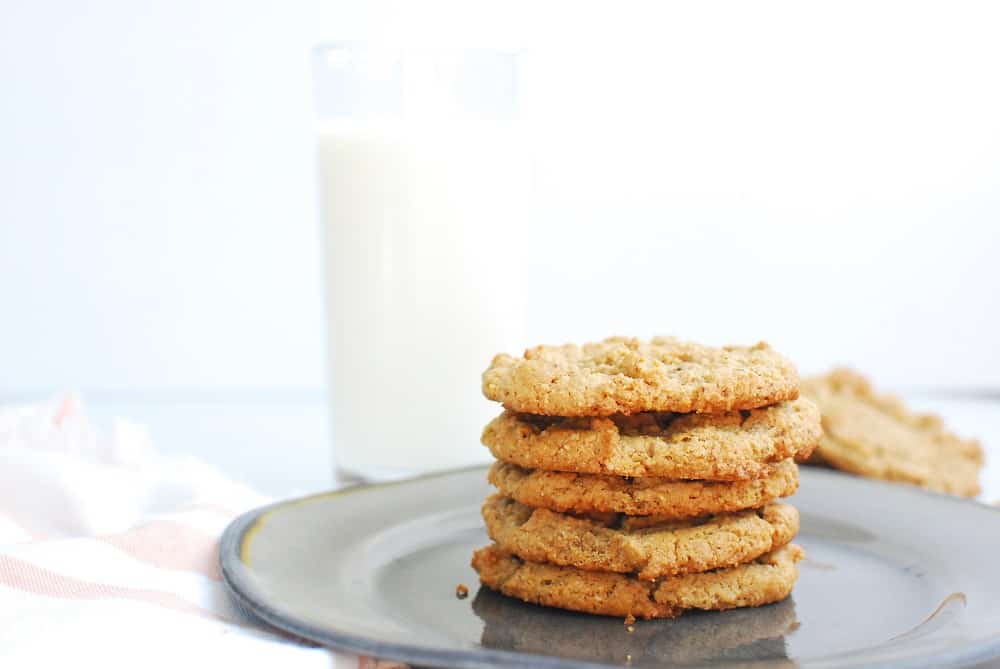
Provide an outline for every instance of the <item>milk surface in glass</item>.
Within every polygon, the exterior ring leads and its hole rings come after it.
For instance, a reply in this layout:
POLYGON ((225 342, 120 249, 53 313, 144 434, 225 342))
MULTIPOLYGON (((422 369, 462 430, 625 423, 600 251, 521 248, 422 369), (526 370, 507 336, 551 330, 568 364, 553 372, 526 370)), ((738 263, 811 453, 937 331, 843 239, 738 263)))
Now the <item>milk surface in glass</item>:
POLYGON ((416 56, 404 54, 400 79, 404 94, 429 80, 433 95, 419 89, 420 104, 378 117, 367 114, 321 119, 318 130, 321 213, 324 240, 330 399, 334 456, 340 478, 384 479, 488 461, 488 453, 478 440, 484 424, 501 409, 481 397, 479 377, 495 353, 523 349, 525 310, 523 251, 527 197, 530 189, 530 167, 517 122, 511 118, 476 118, 455 105, 453 68, 440 77, 422 67, 408 77, 405 65, 416 56))

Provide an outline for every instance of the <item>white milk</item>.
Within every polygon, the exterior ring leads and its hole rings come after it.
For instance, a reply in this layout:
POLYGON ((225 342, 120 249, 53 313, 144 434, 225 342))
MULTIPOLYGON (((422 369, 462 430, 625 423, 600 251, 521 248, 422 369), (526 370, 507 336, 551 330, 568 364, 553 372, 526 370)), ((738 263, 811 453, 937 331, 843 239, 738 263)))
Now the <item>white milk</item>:
POLYGON ((480 375, 496 352, 519 352, 524 346, 525 301, 523 263, 526 202, 530 179, 529 166, 513 122, 492 121, 407 125, 397 121, 327 121, 319 126, 321 211, 324 232, 332 430, 338 474, 385 478, 488 461, 488 451, 478 442, 483 426, 501 409, 481 396, 480 375))

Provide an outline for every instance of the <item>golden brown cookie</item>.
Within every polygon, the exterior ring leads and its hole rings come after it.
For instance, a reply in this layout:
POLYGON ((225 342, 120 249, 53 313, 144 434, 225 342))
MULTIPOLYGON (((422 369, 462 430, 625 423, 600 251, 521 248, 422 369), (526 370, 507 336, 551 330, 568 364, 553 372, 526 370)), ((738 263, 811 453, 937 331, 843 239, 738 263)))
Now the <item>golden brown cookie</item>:
POLYGON ((714 413, 755 408, 798 397, 798 376, 794 366, 763 342, 751 347, 734 346, 710 347, 666 337, 643 341, 633 338, 613 337, 600 342, 582 345, 540 346, 526 350, 522 359, 503 354, 496 356, 481 378, 485 396, 516 412, 560 416, 605 416, 653 411, 714 413))
POLYGON ((638 477, 660 477, 676 479, 741 480, 761 478, 769 475, 772 464, 791 457, 806 458, 817 445, 821 432, 819 411, 809 400, 799 399, 764 408, 715 414, 680 414, 646 413, 598 418, 560 418, 505 412, 486 425, 482 440, 496 458, 525 468, 638 477))
POLYGON ((534 509, 497 493, 487 499, 482 511, 489 537, 503 550, 530 562, 541 562, 587 570, 636 574, 639 579, 652 580, 668 576, 713 570, 748 562, 789 543, 799 530, 799 514, 794 507, 784 504, 772 504, 760 509, 686 520, 667 520, 654 516, 626 516, 619 514, 579 517, 543 509, 534 509))
POLYGON ((794 494, 799 486, 798 468, 792 459, 787 459, 774 465, 764 478, 729 482, 690 480, 676 480, 652 477, 635 478, 526 469, 510 463, 495 462, 489 471, 489 481, 505 495, 529 506, 544 508, 562 512, 595 513, 611 512, 632 515, 657 515, 676 519, 758 508, 776 499, 794 494))
POLYGON ((974 497, 980 490, 978 479, 983 460, 982 449, 977 441, 962 439, 947 431, 936 415, 912 413, 895 397, 875 393, 867 379, 851 370, 837 369, 825 376, 808 379, 803 385, 803 392, 816 402, 821 409, 824 433, 817 452, 823 463, 845 471, 873 478, 910 483, 935 491, 974 497))
POLYGON ((659 581, 648 581, 621 574, 578 570, 573 568, 524 561, 492 544, 473 553, 472 566, 479 574, 482 584, 502 593, 531 603, 601 615, 649 618, 672 618, 689 609, 717 610, 762 605, 782 600, 790 594, 798 575, 796 563, 805 556, 800 546, 789 544, 750 563, 719 570, 675 576, 659 581))

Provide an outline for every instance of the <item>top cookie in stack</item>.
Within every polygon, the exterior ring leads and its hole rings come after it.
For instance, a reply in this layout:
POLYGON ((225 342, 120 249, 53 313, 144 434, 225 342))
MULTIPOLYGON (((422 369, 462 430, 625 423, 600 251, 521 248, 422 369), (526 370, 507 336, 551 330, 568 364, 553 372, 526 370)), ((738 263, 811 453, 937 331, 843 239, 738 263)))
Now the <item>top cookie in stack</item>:
POLYGON ((795 367, 763 342, 751 347, 728 346, 717 348, 681 341, 671 337, 657 337, 648 342, 633 338, 613 337, 600 342, 582 345, 540 346, 527 350, 521 359, 500 353, 483 375, 483 392, 488 398, 502 403, 506 409, 517 412, 550 416, 596 416, 629 415, 642 412, 711 413, 758 408, 799 397, 799 380, 795 367))
POLYGON ((789 543, 799 527, 797 510, 774 501, 796 491, 799 473, 793 459, 808 457, 820 438, 820 417, 815 405, 798 397, 798 376, 793 365, 765 345, 713 348, 669 338, 637 339, 613 338, 581 346, 542 346, 527 350, 522 359, 498 354, 483 376, 483 394, 504 404, 505 411, 486 427, 482 439, 499 461, 490 469, 490 481, 501 491, 488 500, 482 511, 494 545, 477 551, 472 562, 486 586, 534 603, 608 615, 670 617, 690 608, 717 609, 764 604, 784 598, 791 591, 801 550, 789 543))

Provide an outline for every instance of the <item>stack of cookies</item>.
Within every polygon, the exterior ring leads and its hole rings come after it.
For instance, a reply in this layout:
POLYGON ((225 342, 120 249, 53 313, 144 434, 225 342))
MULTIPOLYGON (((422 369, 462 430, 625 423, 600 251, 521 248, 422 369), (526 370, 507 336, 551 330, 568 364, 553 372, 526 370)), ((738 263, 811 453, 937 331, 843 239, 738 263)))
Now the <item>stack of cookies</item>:
POLYGON ((487 588, 533 603, 596 614, 643 618, 673 617, 688 609, 725 609, 766 604, 786 598, 795 584, 802 549, 790 543, 800 527, 797 510, 776 500, 794 493, 799 484, 795 459, 808 457, 821 437, 818 408, 799 396, 798 377, 793 365, 766 346, 713 348, 664 337, 646 341, 614 337, 598 343, 529 349, 521 359, 499 354, 482 377, 485 396, 503 403, 506 410, 486 427, 481 439, 499 461, 490 469, 489 480, 500 491, 486 500, 482 513, 493 544, 475 552, 472 563, 487 588))

